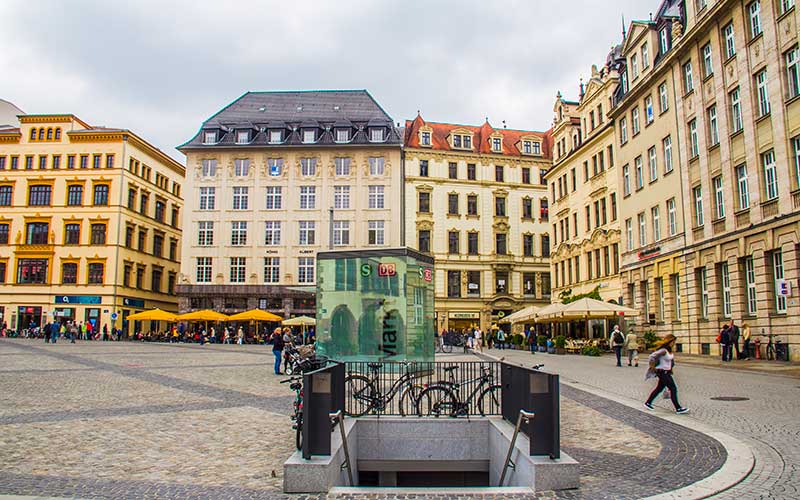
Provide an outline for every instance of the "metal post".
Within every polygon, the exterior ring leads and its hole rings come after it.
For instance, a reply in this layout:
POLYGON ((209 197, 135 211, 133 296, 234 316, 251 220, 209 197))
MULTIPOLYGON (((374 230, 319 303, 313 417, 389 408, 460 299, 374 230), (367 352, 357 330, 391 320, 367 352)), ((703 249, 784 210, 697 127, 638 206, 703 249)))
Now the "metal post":
POLYGON ((339 409, 338 411, 328 414, 332 421, 338 420, 345 457, 345 461, 342 465, 342 468, 346 468, 348 472, 349 483, 352 488, 354 485, 353 476, 345 430, 344 425, 343 412, 339 409))
POLYGON ((535 414, 524 410, 520 410, 515 429, 509 448, 498 487, 502 487, 508 468, 515 469, 515 465, 512 461, 511 458, 515 445, 516 440, 519 433, 522 422, 524 421, 528 422, 534 418, 535 414))
POLYGON ((334 245, 334 209, 332 206, 329 210, 329 249, 333 251, 334 245))

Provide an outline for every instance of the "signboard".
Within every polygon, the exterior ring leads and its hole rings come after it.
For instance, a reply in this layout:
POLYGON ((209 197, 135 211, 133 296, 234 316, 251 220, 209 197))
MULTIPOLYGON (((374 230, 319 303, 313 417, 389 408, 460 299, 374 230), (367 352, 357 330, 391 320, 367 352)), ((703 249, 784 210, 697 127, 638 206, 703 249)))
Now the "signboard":
POLYGON ((783 279, 777 279, 776 282, 778 290, 778 295, 785 297, 791 296, 791 282, 787 280, 783 279))
POLYGON ((392 263, 380 263, 378 267, 378 275, 381 277, 392 277, 397 275, 396 264, 392 263))
POLYGON ((653 248, 638 252, 638 258, 641 262, 641 260, 646 260, 653 257, 660 255, 660 247, 655 247, 653 248))
POLYGON ((362 264, 360 267, 360 273, 362 277, 367 277, 371 276, 372 272, 372 268, 370 264, 362 264))
POLYGON ((101 296, 78 296, 64 295, 60 295, 55 297, 55 304, 101 304, 101 296))
POLYGON ((116 320, 118 318, 118 314, 115 312, 111 314, 111 318, 112 320, 116 320))
POLYGON ((449 318, 454 319, 480 319, 480 313, 476 312, 449 312, 449 318))
POLYGON ((145 301, 141 299, 123 298, 123 303, 125 306, 137 308, 144 308, 145 306, 145 301))
POLYGON ((277 162, 275 162, 270 164, 270 176, 280 176, 281 174, 281 164, 277 162))

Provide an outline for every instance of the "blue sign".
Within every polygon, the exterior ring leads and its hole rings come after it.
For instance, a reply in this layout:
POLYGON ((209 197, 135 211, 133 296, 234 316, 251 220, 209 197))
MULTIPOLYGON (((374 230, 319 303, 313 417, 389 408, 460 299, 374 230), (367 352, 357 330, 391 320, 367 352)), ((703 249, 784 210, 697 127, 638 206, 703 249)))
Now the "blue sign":
POLYGON ((76 296, 60 295, 55 297, 55 304, 84 305, 90 304, 93 305, 97 304, 101 304, 101 296, 76 296))
POLYGON ((142 299, 123 298, 123 303, 125 306, 139 308, 144 308, 145 306, 145 301, 142 299))
POLYGON ((281 168, 282 164, 276 162, 270 165, 270 176, 280 176, 281 174, 281 168))
POLYGON ((111 318, 112 320, 116 320, 118 317, 117 313, 115 312, 111 314, 111 318))

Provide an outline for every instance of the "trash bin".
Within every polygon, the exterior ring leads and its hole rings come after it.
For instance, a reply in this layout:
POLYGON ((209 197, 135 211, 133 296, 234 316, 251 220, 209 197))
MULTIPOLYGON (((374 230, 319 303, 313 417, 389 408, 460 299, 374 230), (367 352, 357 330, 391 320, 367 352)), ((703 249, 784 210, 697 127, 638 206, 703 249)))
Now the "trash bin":
POLYGON ((776 360, 781 361, 789 361, 789 348, 788 344, 781 342, 775 344, 775 348, 776 360))

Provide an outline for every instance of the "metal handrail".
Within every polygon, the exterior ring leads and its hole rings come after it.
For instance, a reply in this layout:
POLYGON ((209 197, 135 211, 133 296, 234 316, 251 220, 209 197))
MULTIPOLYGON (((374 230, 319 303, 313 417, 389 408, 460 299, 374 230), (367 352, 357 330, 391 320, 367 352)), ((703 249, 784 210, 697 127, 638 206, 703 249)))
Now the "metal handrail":
POLYGON ((328 415, 335 425, 337 419, 338 420, 342 441, 345 457, 345 461, 341 466, 342 469, 346 468, 348 472, 349 483, 352 488, 354 485, 353 475, 349 452, 344 424, 344 418, 342 410, 337 411, 328 415))
POLYGON ((520 410, 515 429, 509 448, 501 476, 498 486, 501 487, 505 479, 507 471, 510 468, 516 471, 516 465, 511 459, 517 437, 520 431, 520 428, 523 421, 528 422, 535 417, 535 413, 522 410, 520 410))

